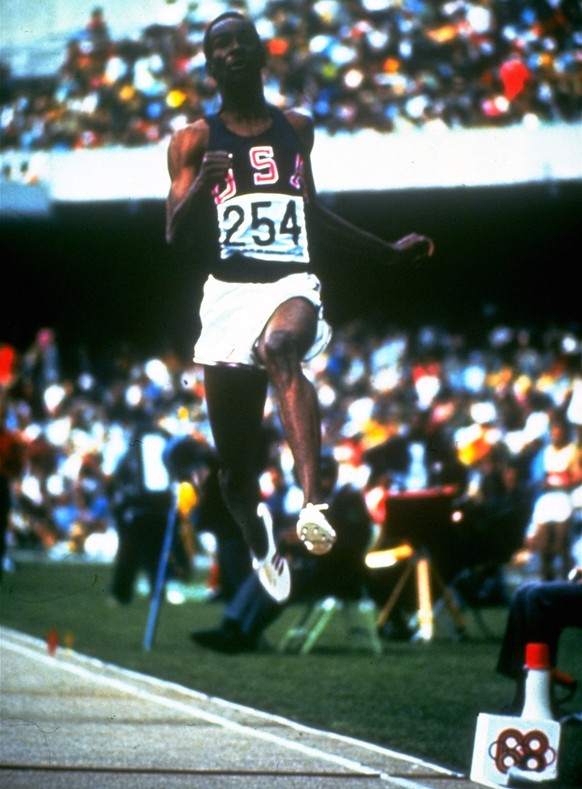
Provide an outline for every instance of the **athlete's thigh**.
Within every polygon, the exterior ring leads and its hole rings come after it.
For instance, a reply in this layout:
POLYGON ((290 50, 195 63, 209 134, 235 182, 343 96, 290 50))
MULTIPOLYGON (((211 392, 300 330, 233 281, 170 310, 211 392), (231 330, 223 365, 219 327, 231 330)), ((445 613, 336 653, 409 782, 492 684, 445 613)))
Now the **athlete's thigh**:
POLYGON ((262 333, 257 346, 257 351, 259 358, 264 360, 264 346, 272 335, 279 332, 283 332, 291 338, 300 358, 307 352, 315 340, 317 330, 318 310, 307 298, 295 297, 280 304, 272 315, 262 333))
POLYGON ((209 419, 219 462, 222 466, 248 463, 250 456, 259 445, 267 390, 267 375, 261 370, 216 365, 204 367, 205 392, 209 419))

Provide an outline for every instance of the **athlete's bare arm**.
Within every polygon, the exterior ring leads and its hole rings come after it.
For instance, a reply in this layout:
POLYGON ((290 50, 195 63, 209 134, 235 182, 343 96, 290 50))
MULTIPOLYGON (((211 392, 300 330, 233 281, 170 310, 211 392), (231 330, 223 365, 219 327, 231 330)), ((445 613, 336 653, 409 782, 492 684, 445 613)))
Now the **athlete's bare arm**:
MULTIPOLYGON (((431 239, 415 233, 410 234, 392 243, 386 241, 352 224, 323 206, 317 198, 310 157, 314 141, 314 127, 308 115, 296 110, 288 110, 285 115, 302 141, 305 156, 304 173, 308 203, 314 227, 323 238, 331 239, 345 251, 353 250, 356 255, 381 264, 420 260, 433 254, 434 246, 431 239)), ((207 151, 209 130, 206 121, 200 120, 173 134, 168 151, 168 166, 171 182, 166 211, 166 238, 169 243, 173 241, 177 229, 186 213, 195 207, 197 197, 206 197, 212 188, 224 180, 230 165, 230 154, 225 151, 207 151)))
POLYGON ((200 120, 175 133, 171 139, 168 151, 168 167, 171 183, 166 205, 166 238, 169 243, 173 241, 176 231, 186 214, 196 207, 196 198, 207 197, 214 186, 225 179, 230 163, 230 153, 223 151, 207 151, 209 131, 206 121, 200 120))
POLYGON ((319 200, 310 205, 311 227, 318 237, 331 242, 342 251, 368 263, 382 266, 420 261, 434 254, 434 244, 431 238, 413 232, 393 242, 389 242, 348 222, 322 205, 319 200))
POLYGON ((304 176, 306 181, 307 193, 314 228, 325 237, 334 239, 334 243, 341 244, 342 248, 347 251, 351 248, 357 251, 358 257, 363 255, 376 262, 386 264, 420 260, 433 255, 434 245, 431 239, 421 235, 413 233, 391 243, 361 229, 329 210, 316 199, 316 189, 311 165, 310 156, 314 142, 314 132, 312 120, 301 111, 289 110, 285 115, 302 140, 306 155, 304 176))

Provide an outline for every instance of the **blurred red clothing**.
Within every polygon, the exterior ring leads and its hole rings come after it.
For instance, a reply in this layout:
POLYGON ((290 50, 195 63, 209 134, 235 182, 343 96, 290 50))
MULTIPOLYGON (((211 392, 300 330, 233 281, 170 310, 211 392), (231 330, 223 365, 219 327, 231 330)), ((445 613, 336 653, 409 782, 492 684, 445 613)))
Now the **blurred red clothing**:
POLYGON ((522 93, 531 75, 525 64, 520 59, 512 58, 501 65, 500 70, 500 76, 503 84, 505 97, 510 101, 514 100, 518 95, 522 93))

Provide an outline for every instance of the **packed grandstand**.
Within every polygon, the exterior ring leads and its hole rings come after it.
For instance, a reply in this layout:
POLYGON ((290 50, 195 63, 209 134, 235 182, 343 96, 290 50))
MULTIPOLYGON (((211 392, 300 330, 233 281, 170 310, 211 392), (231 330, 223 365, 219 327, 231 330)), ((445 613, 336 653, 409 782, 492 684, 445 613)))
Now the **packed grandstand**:
MULTIPOLYGON (((273 103, 303 106, 312 113, 317 127, 331 133, 371 129, 388 132, 432 126, 449 129, 496 128, 517 124, 560 123, 572 124, 580 120, 582 27, 580 5, 572 0, 490 0, 472 3, 467 0, 355 0, 341 3, 334 0, 273 0, 261 5, 256 21, 269 55, 265 78, 268 99, 273 103)), ((60 65, 51 73, 16 73, 10 62, 2 59, 1 150, 74 150, 112 145, 139 146, 156 144, 181 125, 216 109, 217 91, 205 71, 202 40, 206 21, 198 4, 190 3, 186 14, 177 24, 154 22, 133 35, 113 35, 103 9, 95 8, 84 27, 62 37, 60 65)), ((231 6, 249 10, 247 2, 211 4, 215 12, 231 6)))

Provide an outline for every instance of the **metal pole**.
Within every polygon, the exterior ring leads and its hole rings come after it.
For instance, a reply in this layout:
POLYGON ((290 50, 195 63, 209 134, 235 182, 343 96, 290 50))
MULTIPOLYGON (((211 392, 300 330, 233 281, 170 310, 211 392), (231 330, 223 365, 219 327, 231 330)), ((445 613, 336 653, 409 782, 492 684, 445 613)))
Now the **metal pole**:
POLYGON ((149 614, 144 637, 143 648, 148 651, 151 649, 155 636, 165 584, 167 567, 172 544, 176 520, 177 504, 175 503, 170 508, 168 515, 161 554, 159 561, 155 587, 150 604, 149 614))

